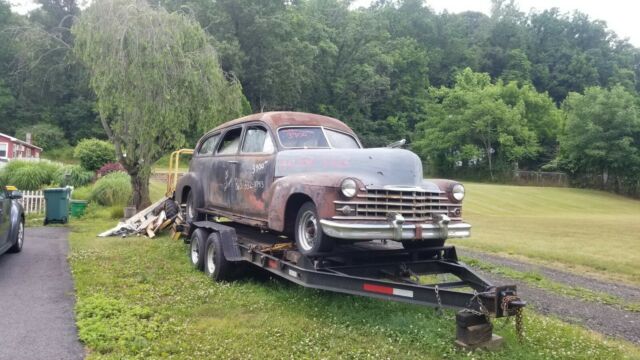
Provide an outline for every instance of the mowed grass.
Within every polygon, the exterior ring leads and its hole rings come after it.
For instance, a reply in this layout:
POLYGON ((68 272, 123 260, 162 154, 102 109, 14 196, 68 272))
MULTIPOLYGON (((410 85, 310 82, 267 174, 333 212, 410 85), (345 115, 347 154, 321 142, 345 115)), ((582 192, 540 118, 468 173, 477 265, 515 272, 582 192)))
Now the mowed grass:
POLYGON ((164 236, 151 240, 142 237, 120 238, 96 238, 95 234, 113 226, 113 220, 104 220, 108 211, 100 210, 72 223, 70 263, 75 281, 77 301, 76 315, 80 339, 87 345, 89 359, 165 358, 184 359, 425 359, 458 358, 491 359, 588 359, 640 358, 640 350, 633 345, 608 339, 584 329, 527 311, 525 317, 526 341, 518 344, 512 324, 503 328, 498 322, 495 332, 505 337, 506 345, 500 351, 468 353, 454 347, 455 328, 454 313, 446 310, 442 317, 429 308, 311 290, 279 280, 241 280, 230 283, 214 283, 203 274, 190 268, 182 241, 173 241, 164 236))
POLYGON ((466 184, 467 195, 463 208, 463 217, 473 225, 471 238, 451 241, 452 244, 491 252, 524 257, 534 260, 547 262, 606 277, 640 284, 640 201, 598 191, 566 188, 551 188, 474 184, 466 184))

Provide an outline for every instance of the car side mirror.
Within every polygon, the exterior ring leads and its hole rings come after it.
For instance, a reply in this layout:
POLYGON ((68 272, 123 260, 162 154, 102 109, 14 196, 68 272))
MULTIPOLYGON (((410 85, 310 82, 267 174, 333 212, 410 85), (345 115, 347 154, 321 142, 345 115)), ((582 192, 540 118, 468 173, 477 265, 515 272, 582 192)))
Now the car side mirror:
POLYGON ((14 200, 17 200, 22 199, 23 196, 21 192, 16 190, 15 190, 13 191, 12 191, 9 197, 14 200))
POLYGON ((387 145, 386 147, 389 148, 400 148, 406 144, 406 139, 402 139, 400 140, 395 142, 387 145))

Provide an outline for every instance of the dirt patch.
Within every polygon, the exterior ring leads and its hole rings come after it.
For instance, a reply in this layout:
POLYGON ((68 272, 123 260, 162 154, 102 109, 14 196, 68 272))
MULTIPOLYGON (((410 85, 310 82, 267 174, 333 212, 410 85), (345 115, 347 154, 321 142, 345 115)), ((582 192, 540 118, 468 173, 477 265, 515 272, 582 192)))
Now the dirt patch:
MULTIPOLYGON (((617 307, 563 296, 518 281, 518 291, 522 298, 527 301, 530 307, 543 314, 556 316, 568 322, 583 325, 595 331, 608 335, 622 338, 640 345, 640 313, 624 310, 617 307)), ((604 292, 621 298, 627 301, 638 301, 640 297, 640 289, 632 286, 610 283, 543 266, 522 262, 515 260, 465 249, 457 249, 460 255, 479 260, 483 262, 510 268, 522 272, 536 272, 556 282, 571 286, 578 286, 594 291, 604 292)), ((482 276, 497 284, 515 283, 513 279, 484 271, 478 270, 482 276)))

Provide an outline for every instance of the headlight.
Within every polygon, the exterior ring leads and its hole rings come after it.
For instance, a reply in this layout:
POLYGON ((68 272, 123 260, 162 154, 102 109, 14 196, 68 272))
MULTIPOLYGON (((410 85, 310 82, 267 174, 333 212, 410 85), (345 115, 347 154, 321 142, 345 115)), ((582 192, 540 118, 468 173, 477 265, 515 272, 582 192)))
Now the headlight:
POLYGON ((465 195, 465 191, 464 186, 460 184, 456 184, 452 189, 452 194, 455 200, 456 199, 457 201, 461 201, 463 200, 465 195))
POLYGON ((355 180, 348 178, 344 180, 343 179, 341 186, 341 190, 343 195, 348 198, 351 198, 355 196, 357 191, 357 185, 355 181, 355 180))

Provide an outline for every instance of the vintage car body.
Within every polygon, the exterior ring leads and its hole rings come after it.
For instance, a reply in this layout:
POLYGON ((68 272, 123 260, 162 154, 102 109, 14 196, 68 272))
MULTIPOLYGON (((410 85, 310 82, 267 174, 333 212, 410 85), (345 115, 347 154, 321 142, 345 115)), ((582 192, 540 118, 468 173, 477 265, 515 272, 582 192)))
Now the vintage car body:
POLYGON ((24 240, 24 225, 25 221, 23 207, 18 200, 23 196, 13 187, 8 186, 0 188, 0 255, 6 252, 21 252, 24 240))
POLYGON ((197 144, 188 172, 178 181, 175 196, 177 202, 186 205, 188 221, 192 221, 206 214, 228 218, 237 222, 295 236, 301 252, 309 254, 330 250, 335 239, 354 241, 385 239, 402 241, 405 247, 430 245, 441 246, 448 237, 469 237, 470 225, 462 222, 461 211, 464 188, 456 182, 447 180, 424 180, 421 161, 418 156, 407 150, 392 148, 363 149, 353 131, 339 120, 320 115, 292 112, 270 112, 252 115, 225 123, 204 135, 197 144))

